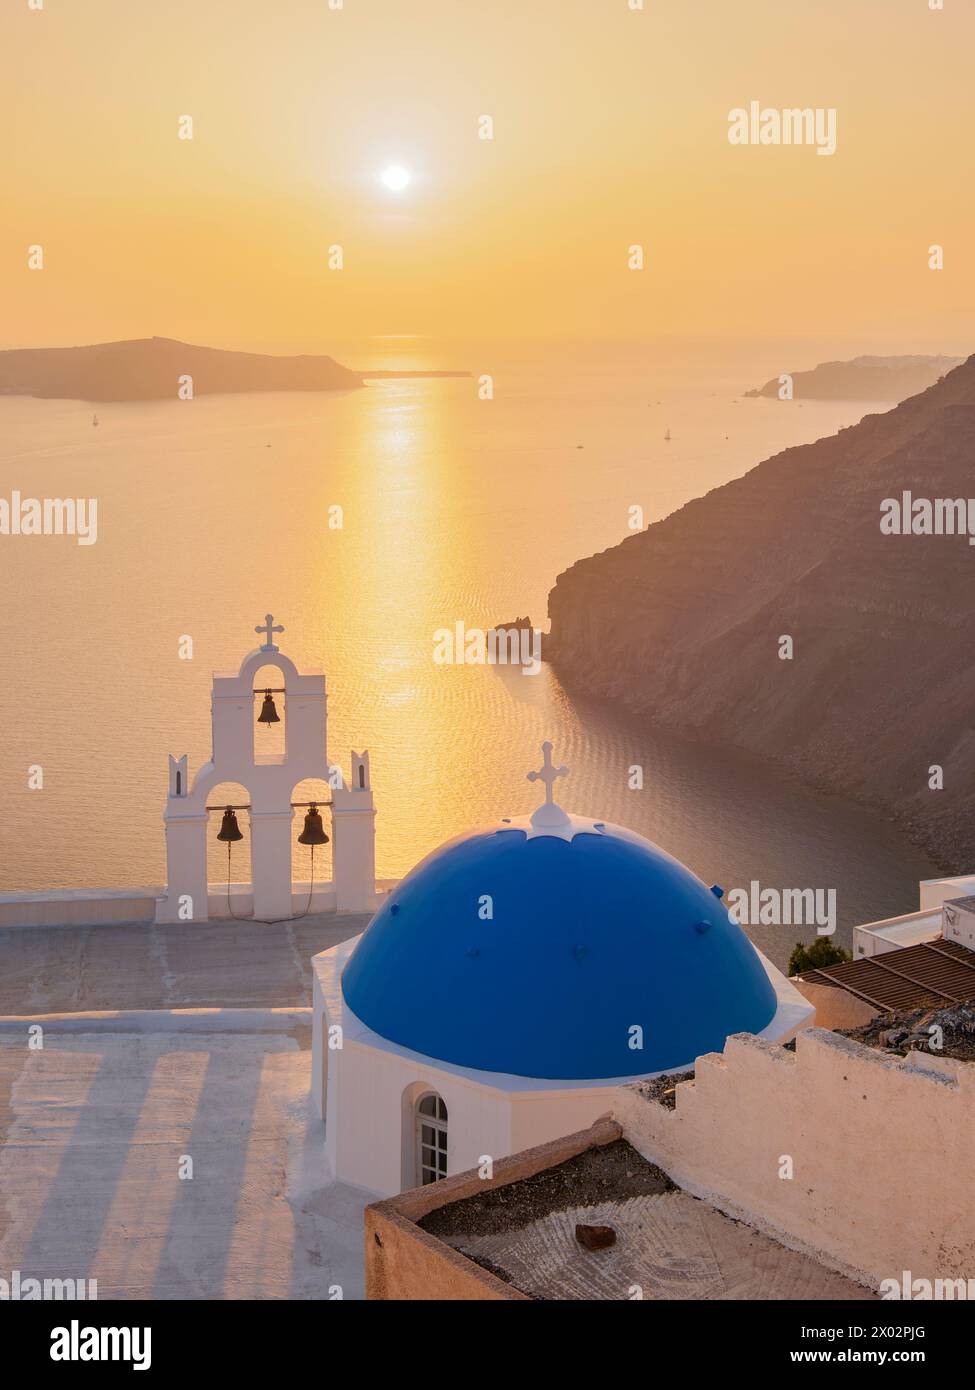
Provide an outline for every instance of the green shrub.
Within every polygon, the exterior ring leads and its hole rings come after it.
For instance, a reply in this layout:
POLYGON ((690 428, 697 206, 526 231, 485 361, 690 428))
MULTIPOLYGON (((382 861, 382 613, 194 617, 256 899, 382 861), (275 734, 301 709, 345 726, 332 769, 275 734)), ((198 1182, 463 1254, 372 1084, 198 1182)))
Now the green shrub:
POLYGON ((800 942, 796 944, 790 956, 788 966, 788 976, 794 976, 816 968, 821 968, 852 960, 852 953, 832 943, 830 939, 820 935, 809 947, 800 942))

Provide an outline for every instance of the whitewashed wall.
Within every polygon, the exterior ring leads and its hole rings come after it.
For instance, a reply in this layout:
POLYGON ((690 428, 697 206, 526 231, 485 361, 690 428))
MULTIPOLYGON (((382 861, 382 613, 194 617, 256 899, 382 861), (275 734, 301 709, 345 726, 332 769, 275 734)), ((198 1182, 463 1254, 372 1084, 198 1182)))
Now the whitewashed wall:
POLYGON ((723 1054, 709 1054, 697 1060, 695 1081, 679 1085, 674 1111, 646 1099, 633 1086, 619 1088, 613 1111, 630 1142, 688 1190, 870 1285, 910 1270, 916 1278, 975 1278, 975 1204, 971 1190, 975 1165, 975 1064, 914 1054, 910 1059, 893 1058, 818 1027, 799 1035, 795 1053, 743 1033, 728 1040, 723 1054), (794 1177, 780 1177, 784 1157, 791 1157, 794 1177))

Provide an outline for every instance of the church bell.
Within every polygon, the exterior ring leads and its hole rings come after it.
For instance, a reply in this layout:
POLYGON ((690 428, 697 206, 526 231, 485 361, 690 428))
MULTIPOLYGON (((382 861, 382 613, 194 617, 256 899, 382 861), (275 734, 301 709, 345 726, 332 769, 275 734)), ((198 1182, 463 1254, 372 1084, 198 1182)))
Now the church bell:
POLYGON ((261 710, 257 721, 268 726, 276 722, 280 722, 271 692, 268 688, 265 693, 261 710))
POLYGON ((298 837, 298 843, 312 846, 327 844, 329 839, 324 830, 321 814, 313 803, 306 813, 303 830, 298 837))
POLYGON ((224 812, 221 827, 216 838, 220 841, 229 843, 243 840, 243 835, 239 828, 235 812, 231 807, 227 807, 224 812))

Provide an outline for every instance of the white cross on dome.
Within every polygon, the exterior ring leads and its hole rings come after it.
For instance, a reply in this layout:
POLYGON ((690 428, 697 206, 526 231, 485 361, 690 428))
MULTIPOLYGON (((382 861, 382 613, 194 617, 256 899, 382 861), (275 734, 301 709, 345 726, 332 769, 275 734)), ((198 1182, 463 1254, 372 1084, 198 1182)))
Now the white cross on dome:
POLYGON ((540 781, 545 784, 546 794, 544 803, 536 809, 531 818, 531 822, 534 827, 552 827, 567 824, 570 818, 563 809, 556 804, 553 797, 553 787, 558 778, 568 776, 569 770, 565 765, 554 766, 551 755, 553 746, 547 739, 542 745, 543 759, 542 769, 529 771, 526 776, 530 782, 540 781))

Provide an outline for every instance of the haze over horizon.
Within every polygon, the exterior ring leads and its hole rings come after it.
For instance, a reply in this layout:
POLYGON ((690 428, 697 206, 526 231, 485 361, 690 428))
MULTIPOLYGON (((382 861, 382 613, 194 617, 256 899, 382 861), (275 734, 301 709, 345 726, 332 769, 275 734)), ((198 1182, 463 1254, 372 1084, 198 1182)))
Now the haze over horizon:
POLYGON ((975 230, 972 182, 943 176, 969 163, 970 63, 975 31, 972 8, 872 0, 827 14, 812 0, 754 0, 743 13, 719 0, 638 10, 574 0, 501 1, 482 10, 434 0, 424 6, 350 4, 332 11, 317 0, 291 0, 272 9, 238 0, 176 1, 152 21, 124 0, 89 0, 83 11, 8 7, 0 19, 1 46, 16 57, 0 95, 8 145, 0 286, 6 310, 0 347, 58 346, 156 335, 247 351, 330 354, 354 366, 356 352, 444 356, 469 344, 531 343, 547 350, 638 346, 649 353, 716 351, 744 343, 803 347, 802 361, 870 352, 967 353, 975 274, 963 254, 975 230), (735 147, 728 142, 728 112, 755 99, 771 107, 836 107, 837 152, 825 159, 808 147, 735 147), (44 245, 44 273, 27 271, 26 247, 44 245), (646 269, 628 270, 627 247, 645 246, 646 269), (930 244, 945 246, 945 269, 928 269, 930 244), (344 269, 328 269, 329 246, 343 246, 344 269), (177 138, 181 116, 193 116, 193 139, 177 138), (477 138, 481 116, 493 118, 493 140, 477 138))

